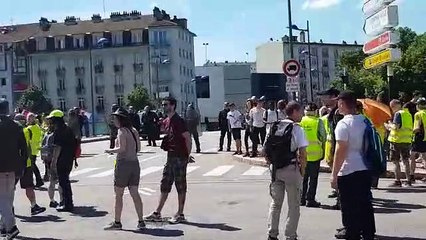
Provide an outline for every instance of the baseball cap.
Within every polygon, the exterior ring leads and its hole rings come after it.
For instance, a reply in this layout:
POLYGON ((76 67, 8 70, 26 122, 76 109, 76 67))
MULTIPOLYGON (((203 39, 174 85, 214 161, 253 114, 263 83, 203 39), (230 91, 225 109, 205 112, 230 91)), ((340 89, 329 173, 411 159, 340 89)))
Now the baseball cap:
POLYGON ((111 114, 113 115, 120 116, 126 118, 130 117, 129 116, 129 115, 128 111, 121 107, 120 107, 113 113, 111 114))
POLYGON ((354 103, 355 106, 357 102, 357 97, 356 99, 355 95, 353 91, 344 91, 342 92, 335 98, 332 99, 335 100, 345 100, 343 101, 354 103))
POLYGON ((64 117, 64 113, 60 110, 54 110, 45 118, 62 118, 64 117))
POLYGON ((340 93, 340 91, 332 87, 328 89, 317 93, 317 95, 322 96, 328 95, 331 96, 338 96, 340 93))

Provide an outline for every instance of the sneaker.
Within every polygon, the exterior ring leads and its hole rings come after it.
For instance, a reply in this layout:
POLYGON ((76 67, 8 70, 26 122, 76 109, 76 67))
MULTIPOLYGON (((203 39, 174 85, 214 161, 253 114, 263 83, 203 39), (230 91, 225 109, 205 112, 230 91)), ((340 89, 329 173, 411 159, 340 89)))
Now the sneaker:
POLYGON ((415 183, 416 180, 415 175, 410 175, 410 179, 411 183, 415 183))
POLYGON ((172 217, 169 221, 170 224, 177 224, 186 222, 186 220, 184 214, 179 214, 181 215, 176 215, 172 217))
POLYGON ((161 214, 156 212, 154 212, 149 215, 144 217, 145 222, 146 221, 150 221, 157 222, 161 221, 161 214))
POLYGON ((401 181, 394 181, 393 183, 388 186, 390 187, 401 187, 402 185, 401 181))
POLYGON ((249 154, 251 153, 247 152, 242 156, 245 157, 249 157, 251 155, 249 154))
POLYGON ((342 229, 335 234, 335 238, 338 239, 346 239, 346 229, 344 228, 342 229))
POLYGON ((122 229, 122 225, 119 221, 118 223, 114 221, 112 222, 103 228, 105 230, 120 230, 122 229))
POLYGON ((410 187, 412 186, 412 181, 411 180, 408 180, 405 182, 405 186, 410 187))
POLYGON ((74 206, 70 205, 72 206, 62 205, 64 206, 60 206, 55 209, 59 212, 72 212, 74 210, 74 206))
POLYGON ((306 204, 306 200, 305 199, 301 199, 301 206, 305 206, 306 204))
POLYGON ((228 147, 227 152, 231 152, 231 148, 229 148, 228 147))
POLYGON ((219 148, 218 150, 219 152, 223 151, 223 148, 219 148))
POLYGON ((35 188, 39 188, 43 186, 44 184, 44 182, 42 181, 40 181, 36 183, 35 188))
POLYGON ((2 238, 6 237, 7 232, 5 228, 2 228, 0 231, 0 237, 2 238))
POLYGON ((332 191, 331 194, 328 195, 328 198, 337 198, 338 196, 338 195, 337 191, 332 191))
POLYGON ((268 240, 280 240, 276 237, 268 236, 268 240))
POLYGON ((201 151, 202 150, 198 149, 197 148, 196 153, 201 153, 201 151))
POLYGON ((31 208, 31 214, 32 216, 42 213, 46 211, 46 208, 44 207, 40 207, 40 206, 36 204, 35 206, 31 208))
POLYGON ((6 235, 5 240, 10 240, 14 239, 17 235, 19 235, 20 232, 18 228, 16 227, 18 226, 14 226, 10 231, 6 233, 6 235))
POLYGON ((237 152, 234 152, 233 155, 236 156, 234 155, 239 155, 239 154, 238 150, 237 152))
POLYGON ((142 230, 146 229, 146 225, 144 221, 139 221, 137 227, 138 230, 142 230))
POLYGON ((306 207, 311 208, 317 208, 321 207, 321 203, 316 201, 317 200, 312 200, 314 201, 308 201, 306 205, 306 207))
POLYGON ((59 203, 55 201, 51 201, 49 205, 50 208, 57 208, 59 205, 59 203))

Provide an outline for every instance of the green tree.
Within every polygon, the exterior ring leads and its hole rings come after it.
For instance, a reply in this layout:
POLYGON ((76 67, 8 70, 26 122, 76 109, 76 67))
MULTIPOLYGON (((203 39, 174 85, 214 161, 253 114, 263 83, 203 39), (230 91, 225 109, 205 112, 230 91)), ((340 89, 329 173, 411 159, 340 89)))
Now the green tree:
POLYGON ((129 106, 133 106, 136 111, 143 110, 144 107, 147 106, 152 106, 152 100, 151 100, 147 90, 146 88, 140 86, 136 88, 127 96, 127 103, 129 106))
POLYGON ((397 46, 403 51, 401 52, 405 52, 414 41, 417 36, 417 33, 412 30, 411 28, 405 27, 400 27, 396 30, 399 32, 400 36, 400 42, 397 46))
POLYGON ((34 86, 32 86, 25 91, 19 100, 17 104, 19 108, 25 109, 34 113, 39 114, 45 113, 49 113, 53 108, 52 104, 47 100, 43 94, 43 93, 38 87, 34 86))

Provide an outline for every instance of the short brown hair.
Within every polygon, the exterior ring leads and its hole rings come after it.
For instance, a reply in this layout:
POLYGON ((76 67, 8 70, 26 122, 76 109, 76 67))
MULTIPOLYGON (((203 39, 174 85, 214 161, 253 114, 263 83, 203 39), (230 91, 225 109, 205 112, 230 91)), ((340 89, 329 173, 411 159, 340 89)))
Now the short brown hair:
POLYGON ((286 105, 285 112, 287 116, 291 116, 295 111, 299 111, 303 109, 302 105, 299 103, 295 101, 292 101, 290 102, 286 105))

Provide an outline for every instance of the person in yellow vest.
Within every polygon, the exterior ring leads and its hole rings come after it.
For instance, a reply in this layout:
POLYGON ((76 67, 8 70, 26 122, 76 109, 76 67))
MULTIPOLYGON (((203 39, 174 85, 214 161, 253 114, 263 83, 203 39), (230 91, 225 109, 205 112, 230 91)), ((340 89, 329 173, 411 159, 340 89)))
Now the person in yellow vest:
POLYGON ((315 198, 317 189, 319 172, 320 168, 320 163, 324 156, 324 147, 326 139, 326 133, 323 122, 318 116, 318 106, 314 103, 309 103, 305 108, 305 116, 301 119, 300 125, 303 129, 309 142, 307 149, 307 164, 304 176, 301 203, 302 206, 311 207, 317 208, 321 206, 321 203, 317 202, 315 198))
POLYGON ((36 164, 37 155, 38 155, 40 151, 43 134, 42 135, 42 130, 38 124, 37 123, 36 115, 30 112, 27 116, 27 126, 26 128, 29 133, 31 137, 30 138, 31 152, 30 157, 32 164, 33 172, 35 176, 36 182, 35 186, 36 188, 40 187, 44 185, 44 183, 39 170, 36 164))
POLYGON ((411 181, 414 182, 416 177, 414 176, 416 165, 416 160, 417 160, 415 155, 418 154, 422 160, 423 165, 426 167, 426 98, 420 98, 417 102, 417 108, 418 112, 414 115, 414 127, 413 131, 414 135, 412 150, 411 159, 410 158, 411 181))
POLYGON ((407 108, 401 108, 401 102, 395 99, 390 102, 390 106, 394 114, 393 121, 385 124, 385 126, 390 132, 388 139, 390 143, 390 159, 395 165, 395 182, 389 186, 394 187, 401 187, 402 185, 400 177, 401 171, 400 162, 402 158, 402 160, 405 167, 405 173, 407 181, 407 185, 411 186, 410 175, 410 163, 409 165, 411 142, 412 144, 413 130, 413 125, 412 116, 407 108))
MULTIPOLYGON (((19 180, 21 188, 25 189, 26 195, 29 200, 31 204, 31 216, 36 215, 46 211, 46 208, 39 206, 36 201, 36 197, 34 189, 33 175, 33 171, 31 159, 28 156, 26 167, 23 173, 19 180)), ((30 141, 31 137, 30 133, 26 127, 25 129, 26 121, 25 116, 21 114, 17 114, 14 119, 23 129, 25 139, 27 143, 29 156, 31 152, 31 146, 30 141)))

